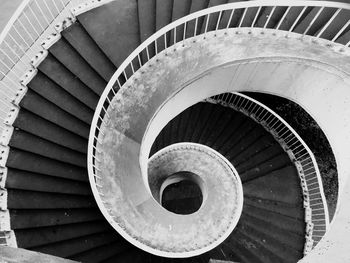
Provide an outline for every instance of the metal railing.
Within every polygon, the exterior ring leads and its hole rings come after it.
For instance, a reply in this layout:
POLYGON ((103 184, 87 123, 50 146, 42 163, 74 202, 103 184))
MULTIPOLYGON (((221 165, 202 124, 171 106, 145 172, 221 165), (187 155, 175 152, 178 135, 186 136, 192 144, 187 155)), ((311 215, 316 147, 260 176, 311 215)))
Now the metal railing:
POLYGON ((43 50, 41 45, 45 38, 56 32, 55 25, 68 17, 73 17, 71 10, 73 7, 87 1, 81 0, 24 0, 9 21, 0 35, 0 133, 5 129, 4 122, 13 107, 16 96, 23 88, 20 83, 20 79, 24 76, 26 72, 32 68, 31 61, 39 52, 43 50))
MULTIPOLYGON (((248 28, 261 29, 262 33, 284 33, 286 37, 291 36, 303 38, 308 36, 314 41, 318 41, 324 45, 333 47, 340 52, 346 51, 350 44, 350 40, 344 39, 345 33, 349 30, 350 20, 350 4, 318 1, 286 1, 258 0, 247 2, 240 2, 216 6, 196 12, 173 22, 159 30, 135 49, 121 65, 110 80, 98 103, 92 123, 90 133, 88 151, 88 163, 89 177, 93 192, 101 210, 106 217, 110 214, 99 197, 103 195, 96 185, 97 172, 99 169, 95 154, 98 150, 99 141, 98 136, 102 123, 109 119, 107 111, 118 89, 123 87, 125 82, 137 72, 151 60, 156 59, 158 53, 166 54, 175 44, 192 45, 190 39, 194 41, 218 34, 227 34, 231 29, 248 28)), ((314 224, 317 220, 316 209, 313 202, 318 201, 312 197, 319 194, 310 191, 316 191, 313 185, 319 187, 320 193, 323 187, 316 167, 314 179, 310 179, 312 175, 311 170, 303 170, 309 189, 310 206, 315 207, 311 210, 314 224)), ((326 230, 328 223, 328 217, 319 224, 320 228, 314 229, 320 236, 312 234, 313 238, 319 240, 326 230)), ((327 217, 327 207, 323 205, 321 209, 327 217)), ((325 204, 322 192, 322 202, 325 204)), ((312 231, 309 226, 308 232, 312 231)))
POLYGON ((303 192, 305 213, 306 231, 306 242, 304 254, 307 254, 318 242, 326 232, 329 225, 329 218, 328 209, 325 198, 320 174, 316 160, 312 152, 303 140, 292 127, 277 114, 273 111, 261 103, 243 94, 234 92, 221 94, 208 99, 206 101, 232 108, 237 111, 241 112, 263 126, 267 131, 271 133, 284 149, 294 163, 298 171, 303 192))

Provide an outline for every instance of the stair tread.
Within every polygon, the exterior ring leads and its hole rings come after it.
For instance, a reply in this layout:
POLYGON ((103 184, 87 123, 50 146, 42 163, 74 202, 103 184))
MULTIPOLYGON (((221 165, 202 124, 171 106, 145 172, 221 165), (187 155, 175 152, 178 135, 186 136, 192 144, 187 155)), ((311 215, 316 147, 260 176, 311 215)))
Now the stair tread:
POLYGON ((114 65, 102 51, 98 46, 95 41, 91 38, 84 28, 78 23, 80 22, 76 22, 64 30, 61 34, 89 64, 97 72, 103 77, 105 81, 109 81, 112 76, 116 70, 116 68, 114 65))
POLYGON ((110 59, 116 67, 119 67, 132 51, 136 49, 140 43, 137 0, 130 0, 128 1, 113 1, 84 13, 80 14, 77 18, 80 23, 103 51, 110 59))
POLYGON ((46 192, 61 193, 79 195, 91 195, 91 189, 89 184, 78 181, 71 180, 47 175, 28 172, 11 168, 7 171, 6 189, 12 189, 27 190, 41 192, 46 192))
POLYGON ((80 55, 63 37, 49 48, 49 52, 78 78, 83 83, 99 96, 101 95, 107 83, 80 55))
POLYGON ((40 227, 60 225, 94 221, 103 219, 101 212, 96 208, 78 208, 72 209, 66 208, 64 209, 11 209, 10 212, 11 227, 15 230, 18 229, 23 229, 40 227))
POLYGON ((60 145, 82 153, 86 153, 87 149, 87 140, 49 121, 22 108, 19 113, 13 125, 16 129, 20 129, 44 139, 60 145))

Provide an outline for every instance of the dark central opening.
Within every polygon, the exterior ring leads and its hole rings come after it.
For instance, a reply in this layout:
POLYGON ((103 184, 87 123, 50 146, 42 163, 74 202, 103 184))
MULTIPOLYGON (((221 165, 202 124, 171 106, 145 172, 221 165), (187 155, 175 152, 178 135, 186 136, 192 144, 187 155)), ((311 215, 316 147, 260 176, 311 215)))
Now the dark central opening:
POLYGON ((169 211, 173 212, 173 213, 185 215, 194 213, 194 212, 198 211, 201 206, 203 201, 203 197, 202 192, 200 188, 197 183, 190 180, 185 179, 178 182, 170 184, 163 190, 162 199, 161 205, 169 211))

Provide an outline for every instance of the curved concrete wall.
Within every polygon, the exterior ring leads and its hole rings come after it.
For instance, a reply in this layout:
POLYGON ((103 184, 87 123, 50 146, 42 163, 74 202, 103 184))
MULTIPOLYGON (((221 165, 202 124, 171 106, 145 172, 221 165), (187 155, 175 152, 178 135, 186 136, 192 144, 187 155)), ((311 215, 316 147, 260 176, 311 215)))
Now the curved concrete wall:
MULTIPOLYGON (((350 172, 350 166, 348 161, 350 157, 350 91, 349 87, 350 57, 338 47, 327 46, 327 42, 316 43, 307 37, 301 39, 298 35, 289 39, 265 31, 265 34, 260 34, 261 30, 250 33, 241 29, 239 35, 232 31, 229 35, 220 34, 216 37, 212 36, 183 47, 178 45, 176 51, 168 52, 167 56, 158 57, 158 61, 149 61, 152 66, 145 74, 149 77, 135 82, 130 81, 130 89, 143 90, 137 94, 139 101, 152 104, 144 107, 150 110, 149 113, 154 112, 153 118, 147 129, 142 144, 140 158, 143 177, 146 175, 147 164, 146 160, 153 140, 171 117, 174 117, 186 108, 205 98, 227 91, 256 91, 279 95, 297 102, 315 118, 329 139, 337 161, 340 188, 339 199, 336 215, 330 230, 322 241, 310 255, 301 261, 306 262, 334 262, 346 262, 350 260, 347 245, 350 240, 350 230, 346 226, 350 213, 350 209, 346 204, 350 199, 348 176, 350 172), (159 107, 155 106, 166 99, 164 104, 159 107)), ((145 117, 142 113, 137 121, 145 122, 145 117)), ((143 182, 148 182, 146 177, 143 182)))

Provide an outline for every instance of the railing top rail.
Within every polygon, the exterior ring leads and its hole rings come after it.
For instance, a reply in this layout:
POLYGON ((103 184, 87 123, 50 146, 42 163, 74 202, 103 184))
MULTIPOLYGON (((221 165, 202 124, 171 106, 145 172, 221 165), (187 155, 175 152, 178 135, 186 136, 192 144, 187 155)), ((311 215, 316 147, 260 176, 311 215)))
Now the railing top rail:
POLYGON ((200 17, 205 16, 209 14, 227 10, 231 10, 238 9, 254 7, 267 6, 290 7, 303 7, 307 6, 312 7, 325 7, 343 9, 350 10, 350 4, 336 2, 326 1, 317 1, 309 0, 305 1, 293 0, 283 1, 283 2, 275 0, 254 0, 256 1, 241 2, 231 3, 212 7, 195 12, 179 19, 167 25, 156 32, 147 39, 132 52, 124 61, 117 70, 110 80, 106 88, 101 97, 105 99, 108 93, 111 89, 118 78, 123 72, 126 68, 139 54, 156 40, 168 32, 181 25, 200 17))
POLYGON ((0 44, 3 42, 6 37, 8 33, 11 29, 13 25, 18 19, 22 14, 25 9, 32 0, 23 0, 14 13, 4 28, 0 33, 0 44))

